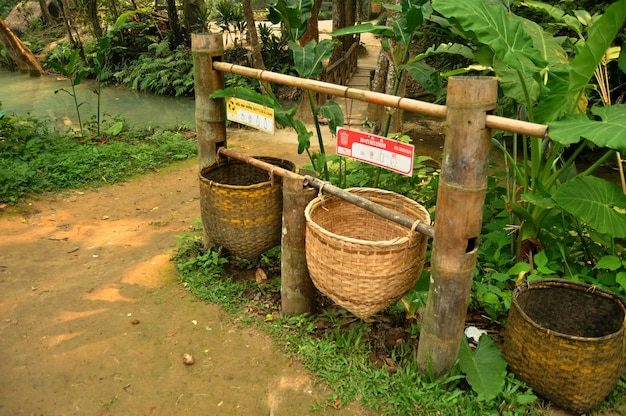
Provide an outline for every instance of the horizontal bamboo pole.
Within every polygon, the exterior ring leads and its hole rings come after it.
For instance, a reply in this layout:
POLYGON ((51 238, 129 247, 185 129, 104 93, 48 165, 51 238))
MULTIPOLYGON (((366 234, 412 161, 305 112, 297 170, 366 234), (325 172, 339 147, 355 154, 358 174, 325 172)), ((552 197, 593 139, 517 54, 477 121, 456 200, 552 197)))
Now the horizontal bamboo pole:
POLYGON ((256 167, 269 172, 276 175, 280 177, 284 177, 290 174, 300 178, 301 179, 305 179, 300 175, 298 175, 290 171, 280 167, 254 158, 250 156, 243 155, 228 149, 224 147, 218 149, 217 153, 240 161, 256 167))
MULTIPOLYGON (((212 66, 215 70, 232 73, 268 82, 272 82, 288 86, 302 88, 325 94, 363 101, 387 107, 397 108, 407 111, 443 119, 447 117, 447 106, 429 103, 417 100, 343 86, 315 80, 305 79, 287 75, 223 62, 215 61, 212 66)), ((486 127, 496 130, 500 130, 535 137, 544 138, 547 134, 547 126, 488 114, 486 118, 486 127)))
POLYGON ((434 229, 431 225, 416 221, 416 219, 378 204, 368 199, 353 194, 343 189, 332 185, 317 178, 306 175, 304 184, 320 189, 334 196, 338 197, 377 215, 411 229, 415 226, 415 231, 419 232, 430 237, 434 237, 434 229))
MULTIPOLYGON (((416 222, 416 219, 389 208, 383 206, 369 200, 353 194, 345 190, 332 185, 319 179, 307 175, 303 176, 271 164, 266 162, 261 161, 250 156, 243 155, 225 148, 220 148, 217 153, 232 158, 259 168, 281 177, 289 176, 303 180, 304 186, 311 186, 347 201, 377 215, 406 227, 412 229, 416 222)), ((434 229, 431 225, 419 222, 414 230, 430 237, 434 237, 434 229)))

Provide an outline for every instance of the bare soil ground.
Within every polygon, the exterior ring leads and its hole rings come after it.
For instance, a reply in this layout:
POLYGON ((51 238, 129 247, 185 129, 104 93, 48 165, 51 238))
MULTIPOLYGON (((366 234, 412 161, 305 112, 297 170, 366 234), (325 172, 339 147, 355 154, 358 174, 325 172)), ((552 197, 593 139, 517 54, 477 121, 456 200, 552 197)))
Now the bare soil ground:
MULTIPOLYGON (((127 183, 33 198, 0 214, 0 350, 4 351, 0 365, 0 415, 169 415, 173 414, 276 415, 307 414, 312 405, 329 395, 325 386, 316 384, 310 374, 275 348, 268 337, 253 328, 237 326, 219 307, 200 302, 177 285, 175 268, 170 259, 179 235, 185 233, 200 215, 198 196, 197 169, 195 161, 176 165, 127 183), (195 363, 189 367, 182 362, 185 352, 194 355, 195 363)), ((230 147, 243 153, 293 158, 295 142, 286 143, 287 135, 264 136, 255 143, 242 131, 234 133, 230 147)), ((367 414, 355 406, 339 410, 329 409, 327 413, 339 415, 367 414)))
MULTIPOLYGON (((304 415, 331 393, 325 385, 316 383, 311 374, 272 345, 271 339, 254 328, 239 325, 219 307, 202 303, 177 285, 175 266, 170 260, 179 237, 200 217, 198 179, 198 168, 195 161, 175 165, 124 184, 35 197, 0 213, 0 351, 0 415, 275 415, 304 415), (192 354, 196 362, 189 366, 182 363, 184 353, 192 354)), ((228 147, 243 154, 282 157, 302 166, 307 159, 296 154, 296 134, 282 129, 274 137, 242 129, 231 129, 228 135, 228 147)), ((429 131, 415 142, 421 153, 439 159, 444 137, 429 131)), ((325 408, 315 414, 348 415, 373 415, 354 404, 343 409, 325 408)), ((376 49, 377 40, 362 36, 368 50, 376 49)), ((375 63, 376 51, 368 53, 369 64, 375 63)), ((333 153, 333 143, 326 143, 328 153, 333 153)), ((555 409, 554 414, 568 414, 555 409)))
MULTIPOLYGON (((188 231, 200 216, 196 161, 175 165, 128 183, 35 197, 0 213, 0 350, 4 351, 0 365, 0 415, 170 415, 174 414, 275 415, 302 415, 329 395, 328 388, 320 384, 299 364, 274 347, 268 337, 253 328, 239 326, 217 306, 204 304, 180 288, 176 281, 176 270, 170 259, 180 235, 188 231), (182 363, 185 352, 193 355, 195 363, 189 366, 182 363)), ((229 148, 245 154, 281 157, 302 165, 307 159, 296 154, 297 142, 294 133, 282 129, 273 136, 234 128, 229 134, 229 148)), ((368 414, 354 405, 340 409, 327 409, 320 412, 340 415, 368 414)))

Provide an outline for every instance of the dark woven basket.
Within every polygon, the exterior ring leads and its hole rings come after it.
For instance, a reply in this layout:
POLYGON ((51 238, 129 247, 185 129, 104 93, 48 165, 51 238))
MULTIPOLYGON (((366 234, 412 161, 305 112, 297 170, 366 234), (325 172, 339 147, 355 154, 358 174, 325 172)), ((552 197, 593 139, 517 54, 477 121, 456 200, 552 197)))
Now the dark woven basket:
POLYGON ((626 313, 623 301, 613 293, 587 285, 559 279, 542 279, 525 284, 517 288, 514 292, 506 329, 503 352, 511 370, 539 394, 560 406, 580 414, 588 412, 604 400, 616 385, 623 371, 624 357, 624 324, 626 313))
MULTIPOLYGON (((255 259, 269 249, 280 244, 281 238, 282 208, 282 182, 280 177, 246 163, 231 159, 225 159, 203 169, 200 174, 200 184, 201 210, 205 241, 211 247, 221 246, 227 249, 235 256, 246 259, 255 259)), ((290 161, 269 157, 254 157, 260 160, 291 171, 295 171, 295 165, 290 161)))

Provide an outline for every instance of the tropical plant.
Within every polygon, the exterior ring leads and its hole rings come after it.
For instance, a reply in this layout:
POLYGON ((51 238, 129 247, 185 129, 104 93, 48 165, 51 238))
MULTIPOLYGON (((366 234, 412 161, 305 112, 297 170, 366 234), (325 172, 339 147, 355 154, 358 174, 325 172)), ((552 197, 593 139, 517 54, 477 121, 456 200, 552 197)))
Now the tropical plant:
MULTIPOLYGON (((319 117, 323 116, 327 119, 332 135, 336 128, 343 125, 343 112, 338 104, 333 101, 328 101, 321 106, 317 106, 312 93, 308 90, 306 97, 310 106, 317 135, 320 150, 318 154, 310 152, 310 140, 313 135, 302 121, 296 118, 296 107, 286 111, 269 88, 265 90, 265 95, 257 93, 249 88, 230 88, 213 93, 212 98, 221 98, 236 96, 257 103, 270 106, 274 109, 276 122, 280 125, 293 128, 296 132, 298 141, 298 154, 306 152, 315 170, 323 174, 328 181, 329 175, 319 117)), ((289 37, 288 45, 292 55, 296 72, 303 78, 318 78, 323 70, 323 61, 329 58, 332 52, 334 42, 330 40, 323 40, 318 43, 313 39, 302 47, 297 42, 305 33, 312 4, 312 0, 305 0, 295 3, 288 0, 275 0, 269 9, 268 18, 274 23, 279 23, 284 27, 285 33, 289 37)))
POLYGON ((240 2, 236 2, 233 0, 218 0, 213 4, 214 10, 212 14, 216 22, 223 31, 228 33, 229 40, 234 43, 236 42, 232 32, 239 32, 241 35, 245 29, 245 22, 242 8, 240 2))
POLYGON ((84 133, 80 110, 81 103, 79 103, 75 87, 81 83, 84 77, 85 77, 89 74, 89 70, 79 61, 79 52, 77 48, 70 53, 67 64, 63 65, 53 61, 48 60, 43 62, 46 64, 61 73, 63 76, 67 78, 70 84, 71 92, 63 88, 55 91, 55 95, 59 92, 64 92, 71 96, 74 102, 80 130, 82 136, 84 133))
MULTIPOLYGON (((412 0, 403 0, 400 5, 385 4, 384 7, 388 10, 400 12, 399 18, 395 19, 390 26, 367 23, 332 31, 331 36, 336 37, 364 33, 373 33, 382 37, 381 43, 384 50, 388 54, 393 65, 401 74, 396 78, 392 90, 392 94, 397 96, 405 71, 406 71, 425 87, 430 92, 440 94, 440 85, 436 90, 431 87, 432 81, 423 79, 416 65, 408 66, 412 42, 417 35, 422 33, 418 30, 424 22, 424 11, 428 10, 427 6, 421 5, 424 1, 412 0)), ((391 109, 387 115, 386 123, 382 130, 382 135, 388 137, 392 114, 391 109)), ((429 76, 439 78, 438 73, 431 71, 429 76)))
POLYGON ((503 390, 507 373, 506 369, 507 363, 504 359, 500 350, 488 334, 482 334, 478 340, 478 344, 475 350, 471 350, 466 336, 463 341, 462 340, 459 355, 459 364, 462 371, 466 374, 466 378, 468 382, 477 395, 479 401, 486 401, 495 399, 503 390))
MULTIPOLYGON (((289 46, 293 56, 296 71, 301 78, 314 79, 319 77, 323 70, 322 62, 331 56, 334 45, 333 41, 326 39, 319 42, 312 40, 302 46, 297 43, 307 31, 307 21, 311 16, 312 0, 304 0, 296 3, 286 0, 275 0, 269 7, 268 19, 274 23, 282 23, 290 39, 289 46)), ((307 89, 306 94, 312 113, 320 151, 315 159, 309 151, 311 132, 305 130, 298 133, 298 154, 306 151, 315 169, 323 174, 327 181, 329 177, 323 139, 318 116, 325 116, 329 121, 329 127, 333 135, 337 127, 343 126, 343 112, 338 104, 331 100, 326 102, 321 106, 317 106, 312 92, 307 89)))
MULTIPOLYGON (((530 121, 549 124, 551 139, 540 140, 521 137, 523 153, 519 164, 515 153, 511 154, 502 143, 497 143, 513 166, 516 185, 507 199, 508 208, 519 219, 518 256, 532 255, 533 249, 522 250, 530 243, 539 244, 542 224, 547 217, 563 211, 583 220, 591 226, 615 237, 626 237, 626 212, 626 199, 612 191, 610 185, 599 187, 597 179, 588 177, 592 171, 613 155, 615 150, 625 150, 626 144, 619 136, 626 123, 626 107, 619 105, 592 108, 590 112, 602 121, 589 120, 584 113, 585 91, 594 78, 594 74, 626 18, 626 0, 621 0, 612 4, 603 15, 595 17, 585 33, 577 18, 566 14, 555 7, 541 6, 568 28, 574 30, 578 37, 571 40, 574 45, 571 58, 556 37, 545 31, 538 24, 511 13, 501 4, 488 3, 483 0, 471 0, 461 3, 451 0, 432 0, 432 8, 446 18, 445 22, 465 43, 463 53, 474 58, 483 70, 491 70, 498 76, 503 94, 516 102, 520 113, 530 121), (575 159, 591 144, 609 149, 597 162, 584 172, 577 174, 573 168, 575 159), (563 151, 569 144, 576 144, 576 149, 568 155, 563 151), (567 187, 559 186, 575 178, 576 182, 567 187), (570 198, 572 191, 583 198, 570 198)), ((532 2, 537 8, 540 2, 532 2)))
POLYGON ((261 52, 265 66, 267 70, 284 74, 294 74, 294 66, 293 57, 288 46, 289 38, 283 26, 278 34, 273 30, 271 25, 262 23, 258 25, 261 48, 261 52))
MULTIPOLYGON (((424 33, 420 30, 424 22, 423 16, 430 11, 427 3, 417 0, 403 0, 400 5, 385 4, 384 7, 388 10, 400 13, 399 17, 394 19, 391 25, 375 25, 371 23, 367 23, 340 29, 330 33, 334 37, 364 33, 373 33, 382 37, 381 43, 392 64, 399 74, 395 78, 391 94, 398 95, 400 87, 406 80, 407 74, 411 76, 423 86, 427 91, 437 95, 441 94, 441 83, 439 75, 436 71, 423 72, 416 57, 412 59, 413 64, 408 66, 411 50, 411 46, 416 36, 424 33)), ((389 109, 381 134, 385 137, 389 136, 393 113, 396 109, 389 109)), ((374 187, 379 187, 379 177, 382 172, 382 168, 377 168, 377 178, 374 182, 374 187)), ((431 55, 423 54, 422 59, 431 55)))
POLYGON ((53 131, 48 127, 49 121, 30 116, 24 117, 6 115, 0 118, 0 202, 14 202, 28 193, 40 193, 87 186, 97 186, 124 181, 135 175, 163 167, 169 163, 194 157, 197 151, 197 144, 179 131, 148 131, 144 129, 128 128, 121 130, 122 120, 114 120, 110 127, 104 129, 97 140, 77 140, 73 137, 53 131))
POLYGON ((172 53, 168 41, 163 41, 149 46, 149 53, 143 54, 125 71, 121 71, 115 75, 121 77, 122 82, 139 91, 151 91, 157 94, 179 96, 192 93, 194 84, 193 75, 193 62, 188 47, 180 46, 172 53))
POLYGON ((112 48, 111 40, 114 36, 126 22, 129 16, 133 15, 133 12, 126 12, 119 17, 111 30, 107 31, 105 35, 98 40, 98 44, 92 62, 91 71, 95 74, 97 85, 94 92, 97 96, 97 135, 100 136, 101 120, 101 90, 103 82, 110 77, 111 73, 110 68, 109 59, 112 48))

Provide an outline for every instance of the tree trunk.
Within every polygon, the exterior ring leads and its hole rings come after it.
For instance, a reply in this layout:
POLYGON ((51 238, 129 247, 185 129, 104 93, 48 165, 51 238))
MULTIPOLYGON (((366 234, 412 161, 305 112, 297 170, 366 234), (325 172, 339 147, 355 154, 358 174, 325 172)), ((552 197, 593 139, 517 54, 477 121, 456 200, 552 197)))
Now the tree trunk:
POLYGON ((184 23, 188 40, 190 39, 192 33, 200 33, 206 31, 203 15, 203 8, 205 8, 204 2, 200 0, 183 0, 183 5, 184 23))
POLYGON ((102 38, 102 34, 103 35, 98 16, 98 9, 97 0, 86 0, 83 6, 88 20, 91 24, 94 36, 98 39, 102 38))
MULTIPOLYGON (((58 0, 57 3, 65 26, 67 31, 69 40, 73 47, 77 49, 82 50, 82 46, 79 39, 74 35, 76 31, 73 27, 73 23, 71 9, 67 0, 58 0)), ((82 57, 85 54, 81 54, 82 57)))
MULTIPOLYGON (((389 60, 385 50, 381 49, 380 51, 375 69, 374 76, 371 85, 371 91, 384 93, 386 91, 387 75, 389 68, 389 60)), ((369 102, 368 107, 368 114, 367 118, 376 123, 371 132, 378 135, 382 129, 382 125, 386 112, 383 106, 369 102)))
POLYGON ((283 230, 281 244, 281 303, 283 316, 295 316, 314 312, 316 291, 307 269, 305 244, 306 222, 304 211, 308 203, 316 197, 318 192, 315 188, 304 186, 303 179, 292 174, 286 174, 283 179, 283 230))
MULTIPOLYGON (((346 27, 346 3, 350 3, 350 1, 340 0, 333 0, 332 5, 333 22, 332 27, 333 31, 346 27)), ((334 38, 340 42, 340 43, 333 48, 333 52, 328 64, 332 64, 342 58, 345 50, 343 45, 347 42, 350 42, 352 37, 349 35, 334 38)))
POLYGON ((176 48, 184 43, 184 41, 181 29, 175 0, 166 0, 167 13, 168 17, 169 26, 172 33, 172 41, 170 47, 171 50, 175 50, 176 48))
POLYGON ((242 0, 242 8, 249 36, 250 46, 252 51, 253 63, 254 68, 258 69, 265 70, 265 66, 262 54, 261 53, 261 47, 259 42, 256 24, 254 19, 254 15, 252 7, 251 0, 242 0))
POLYGON ((363 0, 356 0, 355 9, 356 7, 356 22, 354 23, 360 23, 366 20, 368 20, 364 14, 363 5, 363 0))
POLYGON ((55 23, 55 18, 52 16, 48 7, 48 2, 45 0, 39 0, 39 3, 42 15, 42 19, 45 25, 51 25, 55 23))
POLYGON ((311 16, 307 22, 307 30, 299 41, 300 46, 306 45, 309 41, 314 40, 319 43, 319 26, 318 24, 319 12, 321 8, 321 1, 314 1, 313 6, 311 10, 311 16))
POLYGON ((17 64, 18 68, 28 71, 33 75, 43 75, 44 71, 37 60, 32 53, 8 27, 2 18, 0 18, 0 41, 13 61, 17 64))

